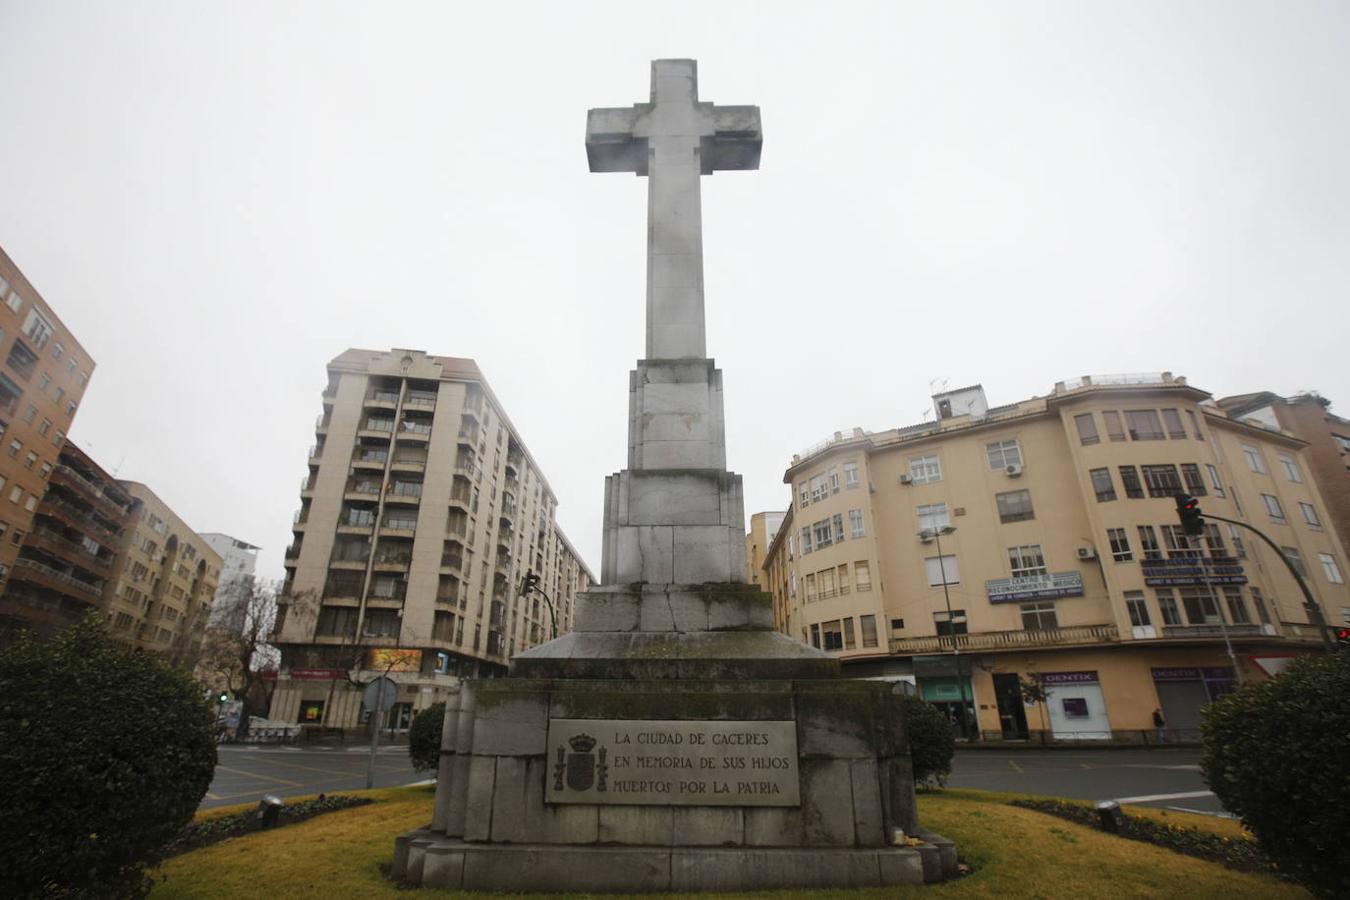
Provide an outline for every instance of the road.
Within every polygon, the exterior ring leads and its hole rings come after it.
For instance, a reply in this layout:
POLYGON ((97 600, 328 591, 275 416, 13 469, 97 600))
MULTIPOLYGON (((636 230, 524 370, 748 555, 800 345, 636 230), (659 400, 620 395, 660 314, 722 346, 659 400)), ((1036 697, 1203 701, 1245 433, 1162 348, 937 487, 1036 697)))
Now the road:
MULTIPOLYGON (((369 746, 342 746, 318 748, 299 748, 249 745, 239 746, 220 746, 215 776, 200 808, 255 802, 270 793, 283 797, 364 789, 369 755, 369 746)), ((418 773, 412 769, 406 744, 380 748, 377 756, 375 782, 376 787, 394 786, 427 780, 429 773, 418 773)))
POLYGON ((1201 751, 1193 748, 1143 750, 957 750, 949 786, 1094 800, 1113 799, 1132 804, 1216 815, 1224 814, 1220 803, 1204 783, 1199 766, 1201 751))

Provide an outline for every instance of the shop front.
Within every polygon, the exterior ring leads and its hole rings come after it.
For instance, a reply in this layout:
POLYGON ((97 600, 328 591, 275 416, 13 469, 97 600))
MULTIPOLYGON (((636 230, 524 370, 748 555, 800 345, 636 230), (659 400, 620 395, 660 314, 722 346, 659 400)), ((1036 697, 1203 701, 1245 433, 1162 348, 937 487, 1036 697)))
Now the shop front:
POLYGON ((1197 740, 1200 734, 1201 711, 1206 705, 1235 690, 1236 686, 1233 669, 1229 667, 1156 667, 1150 670, 1167 729, 1179 740, 1197 740))
POLYGON ((1046 708, 1053 737, 1058 740, 1109 740, 1112 735, 1106 704, 1097 671, 1052 672, 1042 673, 1041 680, 1046 696, 1046 708))

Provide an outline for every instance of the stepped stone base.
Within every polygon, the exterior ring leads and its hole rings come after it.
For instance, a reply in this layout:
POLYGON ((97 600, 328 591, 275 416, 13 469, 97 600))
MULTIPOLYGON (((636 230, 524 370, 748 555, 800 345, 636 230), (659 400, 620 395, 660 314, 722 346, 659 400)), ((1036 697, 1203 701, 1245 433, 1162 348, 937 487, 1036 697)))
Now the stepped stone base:
POLYGON ((431 887, 500 892, 587 892, 734 891, 791 888, 823 889, 916 885, 954 876, 957 865, 951 843, 941 839, 916 847, 856 848, 689 848, 665 846, 589 846, 522 844, 474 844, 423 829, 403 834, 396 842, 393 876, 402 882, 431 887))

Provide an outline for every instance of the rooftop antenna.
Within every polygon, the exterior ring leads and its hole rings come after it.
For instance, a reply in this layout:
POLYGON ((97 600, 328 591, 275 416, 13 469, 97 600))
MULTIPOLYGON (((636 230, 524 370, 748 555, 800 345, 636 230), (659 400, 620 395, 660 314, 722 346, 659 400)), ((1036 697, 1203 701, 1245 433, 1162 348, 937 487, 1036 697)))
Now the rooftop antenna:
POLYGON ((115 479, 120 471, 120 470, 125 461, 125 452, 119 461, 117 465, 113 470, 111 474, 115 479))

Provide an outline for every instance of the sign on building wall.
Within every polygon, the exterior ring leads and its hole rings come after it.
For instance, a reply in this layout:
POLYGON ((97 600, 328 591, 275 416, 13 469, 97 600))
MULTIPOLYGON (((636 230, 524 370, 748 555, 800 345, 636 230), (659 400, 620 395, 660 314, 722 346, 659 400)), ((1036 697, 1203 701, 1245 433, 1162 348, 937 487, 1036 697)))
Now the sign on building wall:
POLYGON ((422 651, 398 648, 372 648, 368 651, 367 662, 367 669, 372 671, 405 673, 420 671, 422 651))
POLYGON ((1013 602, 1034 599, 1046 599, 1076 596, 1082 596, 1084 592, 1081 573, 1076 571, 990 580, 986 581, 986 589, 989 601, 993 603, 1013 602))
POLYGON ((1239 561, 1233 558, 1219 558, 1209 559, 1192 557, 1161 560, 1144 560, 1141 565, 1146 585, 1158 587, 1171 586, 1196 586, 1205 584, 1222 585, 1244 585, 1248 580, 1239 561))

